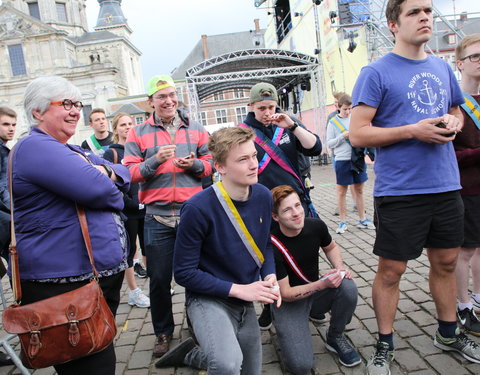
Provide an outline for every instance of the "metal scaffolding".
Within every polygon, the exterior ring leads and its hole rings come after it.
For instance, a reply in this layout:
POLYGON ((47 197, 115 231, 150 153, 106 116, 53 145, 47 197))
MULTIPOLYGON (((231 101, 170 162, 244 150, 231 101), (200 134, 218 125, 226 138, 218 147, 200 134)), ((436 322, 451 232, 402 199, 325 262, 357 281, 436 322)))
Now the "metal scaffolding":
MULTIPOLYGON (((366 27, 366 32, 369 61, 374 61, 392 50, 394 46, 394 40, 388 28, 385 13, 386 4, 388 0, 370 0, 367 5, 365 1, 355 0, 349 2, 355 6, 357 10, 361 9, 361 13, 369 16, 365 22, 355 18, 355 14, 352 14, 353 23, 342 27, 366 27)), ((433 6, 434 24, 434 33, 437 32, 436 28, 439 22, 457 36, 459 40, 465 36, 464 32, 453 24, 437 7, 433 6)), ((435 38, 432 38, 426 46, 426 50, 432 53, 434 50, 431 46, 435 38)))
MULTIPOLYGON (((199 119, 200 101, 217 92, 234 89, 249 89, 258 82, 269 82, 280 91, 287 89, 306 81, 319 82, 318 71, 318 62, 316 57, 296 52, 277 49, 251 49, 232 52, 206 60, 187 70, 186 75, 187 91, 190 107, 190 113, 193 118, 199 119)), ((319 104, 318 90, 313 90, 314 102, 319 104)), ((317 118, 315 118, 315 130, 318 130, 317 118)))

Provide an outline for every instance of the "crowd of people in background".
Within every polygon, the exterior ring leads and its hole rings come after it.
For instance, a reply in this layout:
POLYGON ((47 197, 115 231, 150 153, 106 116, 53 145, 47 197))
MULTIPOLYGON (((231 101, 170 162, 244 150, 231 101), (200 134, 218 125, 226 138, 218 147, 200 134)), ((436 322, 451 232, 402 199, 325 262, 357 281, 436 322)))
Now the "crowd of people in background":
MULTIPOLYGON (((320 323, 330 316, 325 345, 345 367, 358 366, 363 360, 343 332, 354 314, 358 297, 354 276, 343 259, 341 251, 313 204, 305 178, 309 158, 330 151, 335 173, 339 223, 335 234, 342 235, 348 230, 346 197, 349 185, 358 215, 357 229, 376 230, 373 252, 379 259, 372 291, 373 306, 378 329, 378 341, 366 367, 366 375, 389 375, 395 351, 393 326, 400 293, 400 282, 409 262, 426 251, 430 265, 429 284, 439 323, 432 343, 441 350, 457 352, 471 362, 480 363, 480 346, 466 334, 480 335, 480 235, 480 34, 467 35, 456 47, 456 61, 463 78, 459 86, 448 63, 424 52, 425 43, 431 38, 433 21, 431 0, 389 0, 386 10, 388 26, 395 38, 394 51, 362 69, 351 94, 334 93, 336 109, 327 118, 325 144, 298 119, 280 110, 277 88, 266 82, 259 82, 250 89, 249 112, 242 123, 210 134, 179 105, 175 83, 169 75, 156 75, 147 82, 147 97, 153 113, 140 125, 127 112, 115 115, 111 129, 106 111, 97 107, 88 115, 93 134, 79 146, 68 143, 75 132, 83 106, 79 89, 64 78, 53 76, 34 79, 25 89, 24 108, 31 131, 10 150, 6 144, 14 138, 18 114, 8 108, 0 106, 0 255, 7 260, 12 206, 16 232, 24 305, 70 291, 88 282, 93 277, 77 215, 78 204, 85 208, 101 289, 114 316, 120 301, 120 288, 125 278, 128 288, 128 305, 150 309, 155 341, 152 351, 157 367, 188 366, 207 370, 209 374, 262 374, 261 330, 274 325, 286 370, 293 374, 308 374, 315 365, 309 321, 320 323), (172 279, 186 290, 185 307, 192 336, 170 348, 175 326, 172 308, 172 279), (366 156, 375 164, 374 219, 367 218, 363 187, 368 178, 366 156), (442 98, 441 105, 421 96, 425 86, 442 98), (330 270, 320 276, 319 249, 327 258, 330 270), (148 296, 137 284, 135 276, 149 279, 148 296), (7 183, 9 156, 12 160, 10 190, 7 183), (254 302, 262 304, 262 313, 257 317, 254 302), (220 176, 220 182, 211 181, 214 171, 220 176), (470 272, 474 286, 469 294, 470 272)), ((105 351, 54 367, 58 374, 115 374, 116 357, 113 343, 105 351)), ((11 363, 6 355, 0 352, 0 363, 11 363)))

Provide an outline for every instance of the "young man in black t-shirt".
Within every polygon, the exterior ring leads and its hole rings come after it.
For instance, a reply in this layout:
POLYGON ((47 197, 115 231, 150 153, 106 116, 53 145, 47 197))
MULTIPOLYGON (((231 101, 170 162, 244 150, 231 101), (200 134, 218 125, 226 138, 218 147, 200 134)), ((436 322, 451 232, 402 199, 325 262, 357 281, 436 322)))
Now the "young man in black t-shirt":
POLYGON ((358 293, 350 271, 344 267, 339 248, 329 234, 327 226, 321 219, 305 218, 305 214, 298 195, 292 187, 284 185, 272 189, 274 203, 272 218, 280 224, 272 230, 272 241, 274 252, 277 278, 283 302, 279 308, 272 307, 273 320, 286 367, 293 374, 308 374, 314 365, 314 359, 309 320, 311 310, 317 314, 331 313, 330 324, 327 334, 326 349, 338 354, 341 365, 351 367, 361 363, 361 358, 343 335, 346 325, 350 322, 356 306, 358 293), (321 247, 332 267, 323 277, 319 279, 319 259, 318 252, 321 247))

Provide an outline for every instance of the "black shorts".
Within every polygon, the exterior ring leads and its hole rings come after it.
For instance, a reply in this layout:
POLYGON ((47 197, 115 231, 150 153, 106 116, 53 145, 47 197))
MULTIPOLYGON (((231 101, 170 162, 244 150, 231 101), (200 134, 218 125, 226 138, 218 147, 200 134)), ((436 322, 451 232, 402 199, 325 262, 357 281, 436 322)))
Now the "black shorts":
POLYGON ((472 196, 462 196, 463 203, 465 208, 464 223, 464 241, 462 247, 469 248, 480 248, 480 195, 474 195, 472 196))
POLYGON ((373 253, 387 259, 405 261, 418 258, 421 254, 424 248, 456 248, 461 246, 463 242, 463 227, 464 209, 462 199, 458 191, 444 193, 401 196, 393 196, 375 197, 374 201, 375 209, 376 238, 373 253))

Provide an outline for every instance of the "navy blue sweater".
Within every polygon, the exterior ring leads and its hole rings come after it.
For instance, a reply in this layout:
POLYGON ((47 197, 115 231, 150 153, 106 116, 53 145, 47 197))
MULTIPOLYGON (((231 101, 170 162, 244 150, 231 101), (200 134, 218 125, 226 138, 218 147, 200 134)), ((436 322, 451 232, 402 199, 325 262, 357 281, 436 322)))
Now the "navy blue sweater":
POLYGON ((175 244, 174 263, 175 281, 187 289, 187 294, 194 293, 219 297, 227 298, 233 283, 240 284, 250 284, 269 274, 275 273, 273 254, 269 236, 270 230, 272 203, 271 193, 261 184, 252 185, 249 200, 241 202, 233 201, 236 207, 265 259, 263 266, 259 269, 239 237, 220 204, 212 186, 190 198, 183 206, 175 244))

